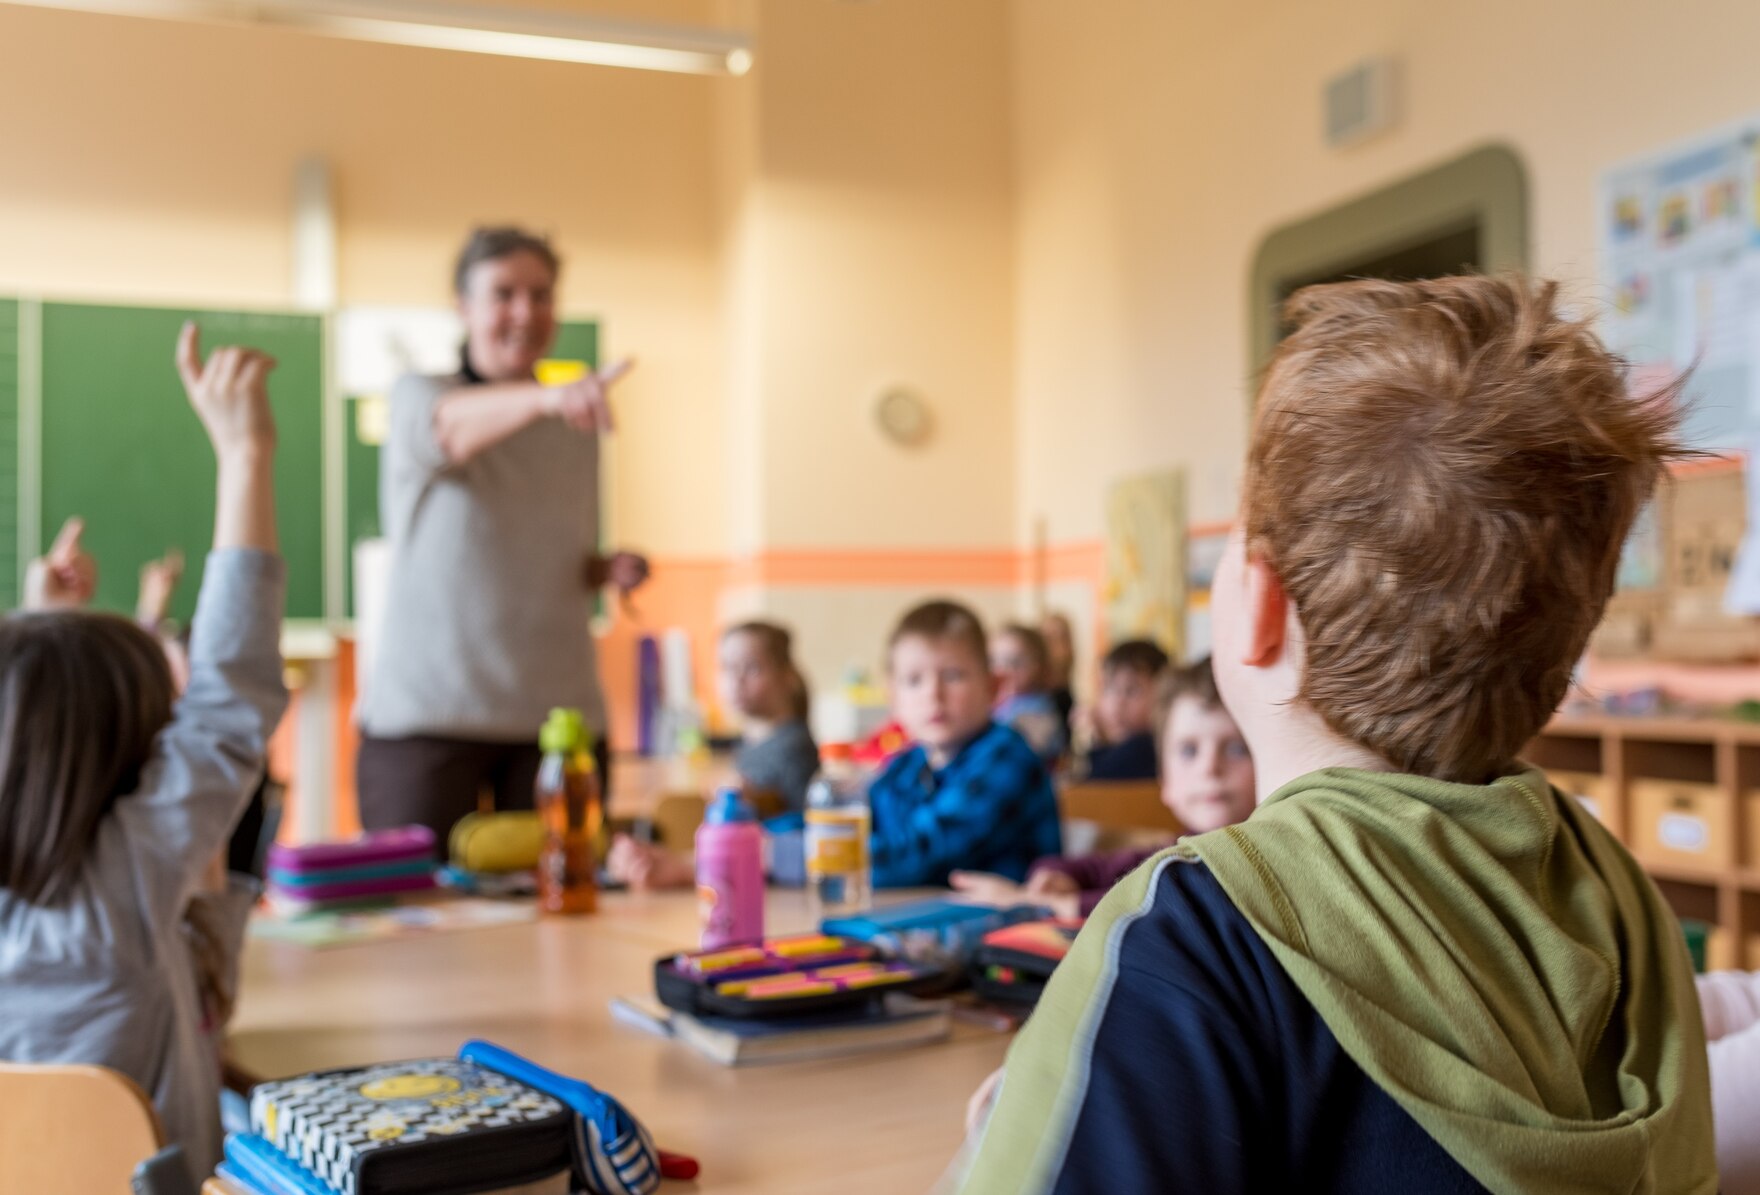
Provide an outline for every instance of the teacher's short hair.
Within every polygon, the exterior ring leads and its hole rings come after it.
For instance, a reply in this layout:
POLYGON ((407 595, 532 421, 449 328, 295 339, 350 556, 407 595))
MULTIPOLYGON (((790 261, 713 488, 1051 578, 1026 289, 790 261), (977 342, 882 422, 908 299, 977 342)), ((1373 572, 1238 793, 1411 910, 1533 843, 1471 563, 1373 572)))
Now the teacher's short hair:
POLYGON ((560 273, 561 259, 546 237, 531 233, 519 227, 509 226, 479 226, 471 232, 456 261, 453 280, 455 294, 463 295, 470 269, 482 262, 500 259, 521 252, 529 253, 544 261, 554 278, 560 273))

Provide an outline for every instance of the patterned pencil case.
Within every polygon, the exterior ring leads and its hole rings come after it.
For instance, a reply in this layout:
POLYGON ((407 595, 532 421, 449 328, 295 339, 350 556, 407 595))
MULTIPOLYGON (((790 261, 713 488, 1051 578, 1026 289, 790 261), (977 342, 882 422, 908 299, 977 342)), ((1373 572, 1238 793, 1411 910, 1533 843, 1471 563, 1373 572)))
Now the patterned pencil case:
POLYGON ((666 1006, 692 1015, 746 1018, 779 1017, 860 1005, 893 993, 920 994, 946 986, 946 974, 935 966, 884 957, 874 947, 849 939, 819 933, 766 940, 753 945, 665 956, 655 962, 656 997, 666 1006))

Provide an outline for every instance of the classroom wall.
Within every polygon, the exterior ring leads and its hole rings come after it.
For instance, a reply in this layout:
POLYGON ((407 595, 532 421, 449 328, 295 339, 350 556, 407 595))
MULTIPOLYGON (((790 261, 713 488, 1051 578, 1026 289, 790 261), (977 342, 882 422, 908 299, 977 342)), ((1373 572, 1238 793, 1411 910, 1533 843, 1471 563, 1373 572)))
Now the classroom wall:
POLYGON ((1167 464, 1184 464, 1191 482, 1190 516, 1199 522, 1232 517, 1247 430, 1247 289, 1252 258, 1266 232, 1490 142, 1512 145, 1527 167, 1533 268, 1574 282, 1582 302, 1597 302, 1593 197, 1600 172, 1622 159, 1760 109, 1748 48, 1760 37, 1760 6, 1733 0, 1691 0, 1662 9, 1628 0, 1491 0, 1461 7, 1410 0, 1262 0, 1226 5, 1152 4, 1136 0, 1017 0, 1013 30, 1016 199, 1015 367, 1020 539, 1043 517, 1053 542, 1090 540, 1101 532, 1100 489, 1115 476, 1167 464), (1392 54, 1404 70, 1405 120, 1395 131, 1343 152, 1321 144, 1321 90, 1324 79, 1373 54, 1392 54))
POLYGON ((723 91, 719 171, 728 327, 734 547, 718 607, 723 617, 762 615, 790 623, 821 689, 853 667, 874 667, 881 641, 901 610, 929 593, 956 592, 992 613, 1016 605, 1011 327, 1014 296, 1007 0, 890 0, 883 4, 747 0, 725 10, 758 39, 759 63, 748 88, 723 91), (934 433, 920 448, 895 447, 874 426, 873 404, 893 384, 917 389, 933 411, 934 433))
MULTIPOLYGON (((468 228, 478 221, 514 219, 553 233, 569 263, 562 298, 570 315, 604 317, 606 350, 639 355, 639 366, 620 390, 610 503, 614 533, 663 557, 725 552, 727 473, 723 452, 722 313, 712 184, 715 92, 735 81, 353 43, 284 30, 229 28, 0 6, 0 104, 12 115, 0 131, 0 290, 128 301, 283 307, 291 302, 290 237, 294 164, 314 152, 331 161, 336 185, 341 297, 344 304, 446 304, 449 262, 468 228)), ((612 16, 697 22, 712 16, 707 0, 605 4, 612 16)))

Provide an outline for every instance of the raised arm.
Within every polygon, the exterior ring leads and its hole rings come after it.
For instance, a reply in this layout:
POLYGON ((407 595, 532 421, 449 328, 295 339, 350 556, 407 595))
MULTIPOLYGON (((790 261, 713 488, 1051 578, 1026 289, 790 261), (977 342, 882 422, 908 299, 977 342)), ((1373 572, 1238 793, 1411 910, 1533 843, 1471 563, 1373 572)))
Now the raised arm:
POLYGON ((633 362, 627 359, 563 385, 546 386, 534 381, 499 382, 458 387, 443 393, 433 407, 433 435, 448 463, 459 465, 536 422, 557 417, 579 432, 597 434, 613 429, 608 397, 609 388, 632 368, 633 362))
POLYGON ((177 344, 176 362, 189 398, 213 445, 218 471, 214 550, 208 557, 192 630, 189 683, 134 793, 117 803, 115 814, 137 857, 154 860, 153 882, 142 887, 143 916, 159 924, 176 918, 263 772, 267 742, 286 705, 279 641, 286 572, 277 552, 272 468, 275 434, 265 381, 275 362, 264 354, 245 348, 221 348, 202 363, 195 326, 186 324, 177 344))

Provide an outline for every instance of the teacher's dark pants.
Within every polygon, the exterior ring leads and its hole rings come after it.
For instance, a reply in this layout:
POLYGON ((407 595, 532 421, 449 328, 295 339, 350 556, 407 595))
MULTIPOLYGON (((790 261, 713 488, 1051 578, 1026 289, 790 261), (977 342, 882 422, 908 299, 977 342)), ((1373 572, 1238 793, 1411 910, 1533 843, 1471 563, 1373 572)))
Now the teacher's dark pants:
MULTIPOLYGON (((480 809, 523 810, 534 808, 534 788, 542 753, 533 742, 495 742, 435 737, 377 738, 362 734, 357 762, 357 788, 362 826, 370 830, 413 824, 424 824, 434 831, 443 856, 452 826, 463 817, 480 809)), ((604 735, 595 736, 594 747, 605 808, 610 809, 610 753, 604 735)))

